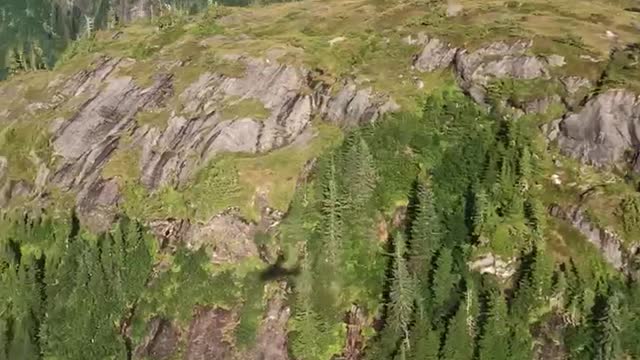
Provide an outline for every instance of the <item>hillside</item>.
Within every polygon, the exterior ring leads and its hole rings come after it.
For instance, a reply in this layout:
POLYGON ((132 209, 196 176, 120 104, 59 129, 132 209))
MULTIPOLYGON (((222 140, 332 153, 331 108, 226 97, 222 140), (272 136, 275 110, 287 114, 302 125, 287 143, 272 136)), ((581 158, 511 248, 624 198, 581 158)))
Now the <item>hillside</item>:
POLYGON ((306 0, 297 2, 231 7, 212 4, 198 14, 170 10, 86 35, 69 46, 51 70, 23 69, 0 83, 0 230, 0 359, 244 359, 640 359, 639 331, 640 172, 640 46, 640 3, 620 0, 518 1, 457 1, 306 0))

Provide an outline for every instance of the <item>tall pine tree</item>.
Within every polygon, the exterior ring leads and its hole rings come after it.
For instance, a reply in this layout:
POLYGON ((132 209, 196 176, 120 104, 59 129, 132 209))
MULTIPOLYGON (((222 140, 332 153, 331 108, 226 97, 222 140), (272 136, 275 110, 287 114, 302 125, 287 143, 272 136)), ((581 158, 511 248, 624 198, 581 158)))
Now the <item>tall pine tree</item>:
POLYGON ((404 236, 398 231, 394 237, 394 244, 393 267, 391 283, 390 300, 388 312, 387 326, 391 328, 403 341, 409 338, 409 329, 416 299, 415 294, 415 287, 413 277, 409 274, 406 258, 406 244, 404 236))
POLYGON ((432 256, 439 249, 441 238, 441 231, 439 222, 434 205, 434 198, 428 181, 421 178, 417 181, 416 190, 416 197, 413 211, 414 213, 414 218, 411 224, 410 251, 411 267, 412 271, 420 280, 421 291, 429 285, 423 280, 428 278, 428 273, 430 269, 430 264, 432 256))
POLYGON ((467 306, 465 302, 459 303, 459 305, 455 315, 450 321, 448 328, 442 353, 442 359, 451 360, 471 360, 473 356, 473 339, 468 324, 467 306))
POLYGON ((507 339, 509 334, 508 329, 507 306, 504 298, 501 292, 497 290, 493 290, 490 294, 489 303, 489 307, 486 311, 484 324, 482 324, 482 333, 478 345, 478 360, 505 360, 509 359, 509 348, 507 339))

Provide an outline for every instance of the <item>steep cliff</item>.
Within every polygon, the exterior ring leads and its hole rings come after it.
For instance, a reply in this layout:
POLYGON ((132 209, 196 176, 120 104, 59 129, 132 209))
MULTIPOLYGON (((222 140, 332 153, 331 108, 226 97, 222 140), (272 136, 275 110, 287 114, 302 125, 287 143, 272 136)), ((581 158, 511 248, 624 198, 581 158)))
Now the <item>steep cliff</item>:
MULTIPOLYGON (((499 278, 501 286, 517 288, 528 275, 517 269, 531 260, 522 256, 542 238, 556 259, 579 258, 574 249, 566 249, 568 235, 542 220, 548 215, 574 229, 615 270, 635 278, 640 237, 636 172, 640 169, 640 150, 637 49, 631 44, 638 31, 630 25, 636 14, 614 4, 590 4, 589 17, 565 4, 507 2, 493 5, 464 1, 454 4, 399 2, 387 5, 371 1, 312 1, 233 9, 216 5, 199 15, 167 12, 161 19, 151 19, 156 1, 120 1, 115 8, 117 17, 133 24, 78 41, 53 70, 19 74, 0 84, 0 205, 7 214, 29 210, 63 217, 73 208, 82 227, 95 234, 109 231, 124 215, 142 222, 154 236, 154 259, 143 289, 116 323, 129 358, 242 359, 291 359, 291 344, 318 315, 310 310, 321 306, 301 300, 314 292, 301 279, 322 284, 318 302, 332 302, 332 323, 324 324, 313 343, 324 350, 316 358, 361 359, 383 314, 383 275, 391 242, 412 230, 414 187, 428 171, 437 180, 437 211, 441 218, 443 242, 458 246, 438 253, 437 269, 460 267, 499 278), (445 98, 449 89, 461 89, 467 98, 443 105, 426 97, 445 98), (320 274, 309 275, 308 250, 320 253, 326 263, 313 262, 320 274), (447 172, 475 178, 478 184, 442 181, 447 172), (560 35, 568 18, 579 19, 574 31, 583 37, 560 35), (341 251, 362 256, 334 269, 341 251), (191 294, 185 275, 207 289, 191 294), (592 15, 604 11, 618 16, 608 22, 592 15), (435 118, 412 123, 412 116, 425 113, 435 118), (344 271, 344 279, 323 279, 333 271, 344 271), (482 208, 487 197, 501 198, 493 207, 482 208), (232 294, 210 294, 217 286, 228 288, 232 294), (454 117, 461 114, 478 120, 468 123, 454 117), (339 246, 331 242, 345 238, 352 242, 339 246), (508 159, 509 150, 519 154, 517 159, 508 159), (385 186, 372 185, 383 178, 385 186)), ((532 323, 557 310, 559 300, 552 296, 532 323)), ((442 312, 453 313, 456 307, 442 305, 442 312)), ((422 266, 409 256, 412 271, 422 266)), ((456 285, 463 278, 453 277, 444 282, 456 285)), ((554 347, 552 338, 539 347, 554 347)))

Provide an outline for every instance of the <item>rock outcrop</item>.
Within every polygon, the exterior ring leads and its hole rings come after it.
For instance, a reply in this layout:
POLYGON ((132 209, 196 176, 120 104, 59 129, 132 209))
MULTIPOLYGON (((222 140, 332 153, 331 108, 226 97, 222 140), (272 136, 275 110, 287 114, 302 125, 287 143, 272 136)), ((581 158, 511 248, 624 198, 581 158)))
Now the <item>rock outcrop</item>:
POLYGON ((226 333, 234 326, 236 315, 231 311, 219 308, 206 308, 204 307, 197 310, 187 332, 186 347, 184 358, 186 360, 227 360, 233 358, 234 349, 232 343, 226 333))
POLYGON ((541 78, 548 78, 547 62, 542 58, 525 54, 532 45, 531 41, 518 40, 512 43, 502 41, 489 44, 474 51, 461 50, 456 53, 455 65, 461 87, 466 90, 473 99, 480 103, 484 103, 486 92, 485 86, 493 79, 498 78, 530 79, 541 78))
POLYGON ((424 39, 424 47, 420 54, 416 55, 413 64, 416 69, 423 72, 430 72, 439 69, 448 67, 453 61, 458 49, 436 38, 432 38, 428 39, 424 39))
POLYGON ((271 360, 289 360, 287 343, 288 341, 287 334, 288 330, 287 325, 291 313, 286 301, 287 284, 281 281, 268 301, 266 311, 264 315, 256 337, 256 343, 253 349, 242 358, 252 359, 271 360))
MULTIPOLYGON (((204 73, 179 94, 174 94, 172 73, 157 73, 149 87, 140 86, 131 77, 121 75, 135 60, 100 57, 93 64, 91 69, 81 71, 67 79, 58 79, 47 88, 51 101, 39 107, 46 110, 66 109, 63 115, 51 120, 51 147, 57 159, 54 169, 45 167, 39 172, 38 181, 42 188, 52 186, 75 193, 80 218, 98 232, 109 227, 120 198, 120 190, 115 179, 103 178, 102 171, 117 151, 131 150, 130 159, 138 157, 139 181, 150 190, 183 184, 219 153, 264 153, 290 144, 302 137, 309 128, 313 118, 320 117, 342 126, 351 126, 377 120, 383 113, 399 108, 393 100, 368 88, 359 88, 349 78, 335 85, 338 90, 314 79, 308 69, 255 58, 231 56, 224 60, 240 63, 245 70, 241 76, 212 72, 204 73), (225 108, 244 101, 259 102, 268 114, 266 118, 245 114, 224 113, 225 108), (143 112, 153 114, 161 112, 170 114, 166 127, 139 124, 136 117, 143 112), (73 108, 68 104, 81 104, 73 108)), ((12 197, 25 192, 24 185, 5 183, 2 202, 7 203, 12 197)))
POLYGON ((611 264, 614 268, 624 272, 628 272, 632 254, 625 247, 621 239, 613 232, 599 227, 592 222, 581 208, 577 206, 565 209, 557 205, 554 205, 549 208, 549 213, 556 218, 569 222, 573 227, 586 237, 586 239, 596 247, 600 252, 605 260, 611 264))
POLYGON ((204 247, 213 262, 217 264, 224 263, 236 263, 243 259, 258 256, 258 250, 254 239, 256 231, 256 225, 245 221, 238 216, 231 213, 225 213, 215 216, 207 222, 203 224, 193 224, 190 229, 186 234, 184 240, 185 245, 190 249, 194 251, 204 247))
POLYGON ((640 145, 640 102, 637 95, 627 90, 610 90, 591 98, 579 112, 569 114, 553 123, 548 134, 548 139, 557 141, 558 147, 563 154, 573 157, 587 164, 602 168, 615 166, 630 163, 636 171, 640 171, 640 163, 637 156, 640 145))
POLYGON ((511 260, 506 261, 491 253, 487 253, 468 263, 469 268, 482 274, 490 274, 498 277, 502 279, 507 279, 514 275, 516 270, 515 265, 515 261, 511 260))
POLYGON ((160 317, 155 317, 147 324, 147 333, 140 344, 136 348, 134 352, 136 358, 142 359, 147 358, 157 360, 164 360, 171 359, 178 347, 181 334, 178 328, 169 321, 160 317))
POLYGON ((494 42, 472 51, 461 48, 456 48, 442 40, 421 35, 416 40, 409 38, 408 43, 424 45, 421 53, 415 56, 413 65, 418 71, 429 72, 453 65, 457 76, 459 85, 478 103, 485 103, 486 87, 492 79, 506 78, 523 79, 550 78, 549 68, 550 64, 547 58, 526 54, 533 42, 529 40, 520 40, 512 42, 500 41, 494 42))
POLYGON ((587 96, 588 92, 592 89, 593 85, 588 79, 576 76, 568 76, 560 79, 566 93, 564 97, 564 102, 570 110, 578 106, 583 99, 587 96))

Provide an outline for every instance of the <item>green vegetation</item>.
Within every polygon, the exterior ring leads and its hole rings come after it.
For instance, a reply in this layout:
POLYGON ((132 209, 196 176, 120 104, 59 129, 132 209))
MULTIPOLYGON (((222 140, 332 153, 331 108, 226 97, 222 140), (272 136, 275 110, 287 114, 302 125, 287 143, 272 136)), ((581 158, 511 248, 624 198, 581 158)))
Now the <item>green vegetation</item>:
POLYGON ((625 88, 640 94, 640 67, 637 65, 640 58, 640 46, 637 44, 632 44, 623 49, 615 51, 612 55, 611 60, 605 70, 605 74, 602 83, 602 89, 615 88, 625 88))
MULTIPOLYGON (((249 217, 256 194, 266 192, 270 202, 291 206, 274 239, 255 241, 282 249, 284 269, 298 275, 288 277, 291 290, 290 351, 300 359, 326 359, 342 351, 347 330, 342 316, 356 305, 364 311, 369 327, 376 317, 382 326, 378 332, 366 328, 366 357, 372 359, 529 359, 537 347, 534 329, 557 317, 567 319, 559 343, 566 343, 569 359, 623 359, 640 355, 633 338, 640 325, 636 316, 638 284, 625 278, 603 262, 595 249, 564 223, 547 219, 544 188, 550 161, 536 131, 537 119, 524 117, 516 121, 485 111, 452 86, 425 98, 420 112, 399 114, 381 122, 350 131, 340 143, 337 129, 319 125, 317 137, 307 145, 295 144, 262 156, 223 155, 197 174, 193 181, 178 189, 164 187, 150 194, 140 186, 131 144, 125 144, 105 169, 106 174, 127 173, 121 180, 125 199, 122 211, 139 219, 173 217, 203 220, 230 205, 240 206, 249 217), (503 259, 514 259, 514 275, 507 281, 470 271, 466 264, 487 251, 503 259), (302 183, 295 177, 308 159, 318 157, 315 169, 302 183), (403 222, 391 221, 398 212, 398 204, 407 204, 403 222)), ((5 217, 0 245, 1 307, 1 357, 26 359, 57 358, 73 359, 121 357, 128 350, 128 336, 134 345, 141 342, 151 319, 168 319, 176 328, 187 329, 197 308, 206 307, 233 310, 237 316, 228 335, 236 349, 252 350, 272 286, 263 281, 264 264, 253 257, 236 264, 213 265, 205 247, 195 251, 178 245, 175 251, 160 248, 140 225, 123 217, 110 233, 95 235, 84 231, 76 221, 43 216, 5 217), (122 336, 124 320, 131 334, 122 336)), ((622 223, 632 232, 638 222, 637 198, 626 197, 620 202, 622 223)), ((181 337, 177 349, 186 346, 181 337)))
POLYGON ((485 113, 456 90, 447 90, 426 100, 421 115, 405 114, 348 135, 342 147, 321 158, 314 181, 298 191, 281 231, 283 245, 292 258, 302 258, 302 270, 295 287, 294 320, 291 325, 293 353, 300 358, 324 359, 327 353, 339 349, 343 339, 327 329, 340 329, 344 324, 336 315, 347 311, 353 302, 380 315, 385 323, 383 329, 368 341, 367 357, 373 359, 472 359, 475 354, 484 359, 518 359, 531 357, 534 344, 533 328, 555 314, 571 316, 565 341, 580 345, 571 358, 590 357, 605 351, 609 358, 622 358, 624 352, 632 357, 632 347, 610 346, 609 339, 626 336, 636 324, 624 323, 619 314, 633 309, 620 310, 621 300, 638 285, 627 288, 624 279, 606 265, 594 249, 579 235, 546 220, 541 188, 547 161, 535 130, 536 119, 523 118, 516 122, 485 113), (490 276, 481 277, 467 270, 466 262, 488 251, 507 259, 517 258, 515 275, 510 282, 497 282, 490 276), (372 232, 376 212, 388 213, 400 200, 402 193, 408 204, 407 225, 396 229, 388 239, 376 239, 372 232), (564 242, 569 251, 557 248, 557 242, 564 242))
MULTIPOLYGON (((237 351, 252 351, 268 302, 277 293, 290 308, 288 347, 294 358, 304 360, 326 360, 342 354, 348 329, 344 317, 355 308, 363 311, 364 357, 373 360, 466 360, 529 359, 554 342, 567 359, 639 359, 640 289, 638 281, 611 268, 576 229, 548 215, 547 205, 582 205, 591 221, 631 241, 640 237, 640 203, 636 179, 598 171, 549 151, 538 129, 562 104, 542 116, 509 117, 500 106, 482 109, 456 88, 449 70, 424 75, 411 69, 411 58, 420 48, 403 40, 422 32, 473 49, 489 41, 534 37, 533 55, 562 54, 567 63, 542 80, 495 79, 488 85, 488 98, 495 103, 518 107, 565 91, 558 76, 575 74, 596 81, 604 71, 599 91, 620 86, 639 92, 636 47, 613 52, 611 63, 593 61, 608 56, 611 43, 601 34, 612 28, 623 42, 634 38, 630 15, 616 2, 577 0, 551 3, 542 0, 481 2, 462 0, 463 13, 447 18, 444 2, 310 1, 233 9, 210 5, 200 16, 189 11, 204 8, 204 2, 153 18, 151 27, 142 22, 121 29, 117 37, 107 31, 91 31, 57 59, 61 72, 74 71, 99 54, 134 57, 137 62, 117 70, 145 88, 159 70, 174 73, 176 95, 206 72, 241 78, 247 70, 240 56, 252 56, 311 68, 313 79, 330 86, 348 76, 361 87, 385 92, 398 100, 404 112, 347 132, 318 121, 298 142, 266 154, 219 154, 183 184, 174 179, 154 191, 141 184, 140 149, 126 135, 102 171, 102 177, 116 179, 122 193, 118 221, 108 233, 92 234, 70 216, 20 203, 14 214, 2 214, 0 230, 0 359, 118 359, 139 356, 131 351, 146 338, 149 321, 166 319, 181 332, 176 356, 180 356, 198 308, 227 309, 233 318, 223 334, 237 351), (209 243, 194 251, 178 241, 152 238, 142 224, 154 219, 205 221, 233 206, 244 218, 262 226, 259 210, 266 204, 287 214, 277 225, 255 235, 261 257, 278 253, 287 288, 265 281, 266 263, 254 257, 231 264, 212 263, 209 243), (472 271, 469 264, 487 254, 507 263, 514 274, 504 277, 472 271), (551 182, 552 173, 563 183, 562 187, 551 182), (541 334, 541 327, 559 331, 541 334)), ((81 103, 81 98, 65 109, 24 111, 26 104, 43 100, 53 76, 43 71, 53 64, 35 35, 0 49, 9 53, 8 69, 14 77, 0 87, 0 112, 6 108, 0 134, 0 154, 9 160, 7 180, 34 182, 39 161, 52 162, 47 121, 81 103), (22 80, 29 85, 7 90, 22 80)), ((223 119, 267 119, 271 112, 256 98, 230 98, 219 110, 223 119)), ((165 130, 172 109, 138 113, 137 124, 165 130)), ((47 195, 60 206, 74 205, 70 194, 54 189, 47 195)), ((179 108, 178 95, 170 103, 179 108)))
POLYGON ((111 178, 115 178, 123 185, 128 182, 137 180, 140 176, 139 151, 135 145, 131 143, 131 139, 128 137, 124 137, 120 139, 120 145, 113 156, 109 160, 102 170, 102 176, 107 179, 111 178))
POLYGON ((166 111, 153 111, 139 112, 136 116, 136 120, 138 125, 142 126, 146 125, 157 128, 160 130, 164 130, 168 126, 168 122, 170 117, 170 112, 166 111))
POLYGON ((38 161, 48 162, 51 157, 51 152, 49 148, 49 137, 44 128, 45 122, 36 120, 32 121, 18 121, 8 126, 4 127, 0 130, 0 153, 8 159, 8 178, 11 180, 25 180, 30 182, 34 181, 38 170, 38 161))
POLYGON ((317 156, 341 139, 340 129, 326 124, 316 124, 315 135, 308 144, 294 144, 263 155, 225 154, 216 157, 205 167, 199 170, 189 182, 177 188, 167 185, 153 192, 148 191, 139 181, 140 172, 138 163, 139 155, 135 145, 123 145, 103 169, 103 176, 117 179, 123 187, 123 208, 128 215, 137 219, 172 218, 188 218, 206 221, 212 216, 230 207, 237 207, 246 218, 258 221, 261 197, 273 208, 286 211, 294 195, 299 173, 307 161, 317 156))
POLYGON ((125 357, 125 343, 116 330, 122 316, 133 304, 144 287, 151 270, 154 250, 154 243, 138 224, 122 219, 111 233, 94 236, 80 232, 75 217, 68 222, 49 218, 19 217, 15 220, 4 218, 0 253, 1 301, 0 322, 3 332, 0 357, 4 359, 24 359, 59 358, 72 359, 125 357))
POLYGON ((231 119, 250 118, 256 120, 264 120, 270 116, 270 112, 259 99, 243 99, 237 100, 233 99, 229 99, 221 110, 221 117, 226 120, 231 119))

